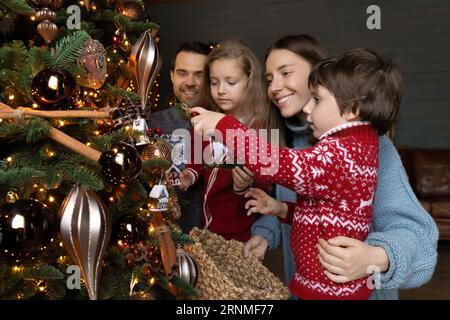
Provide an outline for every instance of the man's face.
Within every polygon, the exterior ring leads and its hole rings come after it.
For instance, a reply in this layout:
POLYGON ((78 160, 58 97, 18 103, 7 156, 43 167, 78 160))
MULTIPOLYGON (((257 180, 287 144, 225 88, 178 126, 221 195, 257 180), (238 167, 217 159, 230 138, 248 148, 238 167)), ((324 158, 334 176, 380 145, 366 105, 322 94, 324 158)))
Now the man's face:
POLYGON ((177 55, 175 62, 174 70, 170 72, 173 86, 173 93, 180 101, 192 106, 200 106, 204 97, 205 91, 205 75, 204 71, 207 60, 207 56, 191 52, 182 52, 177 55))

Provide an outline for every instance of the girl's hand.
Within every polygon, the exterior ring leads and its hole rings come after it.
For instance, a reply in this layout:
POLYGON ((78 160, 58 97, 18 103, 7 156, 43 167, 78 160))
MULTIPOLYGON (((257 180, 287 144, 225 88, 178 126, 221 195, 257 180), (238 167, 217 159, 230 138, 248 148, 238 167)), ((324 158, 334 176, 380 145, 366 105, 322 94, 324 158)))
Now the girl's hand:
POLYGON ((372 275, 371 274, 376 266, 380 272, 388 271, 389 263, 388 256, 383 248, 369 245, 359 240, 342 236, 338 236, 327 241, 323 239, 319 239, 317 247, 319 251, 318 257, 320 262, 324 268, 324 274, 332 281, 339 283, 344 283, 372 275))
POLYGON ((194 107, 190 109, 191 114, 199 114, 192 117, 191 120, 192 125, 197 132, 204 134, 207 130, 214 129, 219 121, 225 116, 224 114, 210 111, 200 107, 194 107))
POLYGON ((255 235, 246 242, 243 247, 243 253, 244 257, 248 257, 249 255, 253 255, 257 257, 259 260, 263 260, 268 247, 268 241, 263 237, 259 235, 255 235))
POLYGON ((267 215, 272 215, 279 216, 284 218, 287 214, 288 208, 286 204, 271 197, 267 193, 260 189, 256 188, 252 188, 243 196, 246 198, 252 197, 253 199, 246 202, 245 207, 248 211, 247 212, 247 216, 255 212, 267 215))
POLYGON ((182 191, 186 191, 194 182, 194 178, 192 174, 186 169, 185 169, 179 173, 180 182, 179 189, 182 191))
POLYGON ((238 193, 242 193, 249 187, 253 184, 254 180, 254 176, 252 172, 247 168, 245 166, 241 169, 238 165, 232 169, 233 183, 233 187, 235 192, 238 193))

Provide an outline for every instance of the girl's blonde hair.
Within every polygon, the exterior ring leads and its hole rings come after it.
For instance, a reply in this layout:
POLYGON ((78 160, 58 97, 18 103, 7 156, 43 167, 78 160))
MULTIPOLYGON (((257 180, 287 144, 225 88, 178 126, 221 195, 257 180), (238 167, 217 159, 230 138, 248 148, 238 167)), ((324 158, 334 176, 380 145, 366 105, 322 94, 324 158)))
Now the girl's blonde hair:
MULTIPOLYGON (((243 72, 248 76, 248 80, 246 92, 242 100, 242 108, 245 108, 245 114, 243 122, 247 127, 258 129, 280 129, 282 125, 281 117, 276 114, 271 107, 267 95, 266 86, 261 65, 257 57, 247 44, 239 40, 228 40, 221 43, 209 53, 207 62, 208 70, 207 74, 209 83, 209 68, 214 61, 224 59, 237 60, 241 64, 243 72)), ((211 110, 218 112, 222 112, 215 102, 211 100, 211 110)))

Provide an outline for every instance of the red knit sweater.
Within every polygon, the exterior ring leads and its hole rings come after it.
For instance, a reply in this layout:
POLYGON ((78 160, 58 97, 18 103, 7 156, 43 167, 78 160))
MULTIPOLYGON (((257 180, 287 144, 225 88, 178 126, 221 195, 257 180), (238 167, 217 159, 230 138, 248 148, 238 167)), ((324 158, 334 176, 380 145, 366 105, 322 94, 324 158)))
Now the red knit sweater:
MULTIPOLYGON (((215 179, 210 190, 209 190, 205 199, 208 183, 212 179, 211 175, 214 169, 209 168, 205 168, 204 164, 195 164, 191 163, 185 167, 194 173, 195 183, 202 183, 202 207, 200 221, 203 228, 206 223, 205 217, 211 220, 208 229, 222 236, 228 240, 234 239, 243 242, 249 241, 251 234, 251 227, 256 220, 260 217, 260 214, 253 214, 247 217, 245 206, 247 199, 242 195, 236 194, 233 188, 232 168, 219 168, 215 179), (204 208, 210 212, 205 212, 204 208)), ((269 192, 271 184, 255 178, 253 186, 269 192)), ((209 142, 203 142, 202 150, 207 150, 204 148, 209 148, 209 142)), ((192 154, 192 156, 192 163, 194 158, 192 154)), ((192 145, 191 150, 194 150, 192 145)))
POLYGON ((259 149, 261 141, 250 144, 249 138, 237 139, 244 131, 233 132, 234 137, 225 135, 227 129, 246 129, 243 125, 231 117, 224 117, 216 127, 226 137, 226 141, 231 140, 239 144, 236 149, 228 143, 227 147, 237 156, 237 150, 245 150, 246 164, 255 175, 265 180, 283 185, 295 191, 298 195, 295 210, 286 220, 292 224, 291 244, 296 264, 296 272, 289 285, 291 292, 302 299, 367 299, 371 292, 366 283, 367 278, 360 279, 343 284, 334 283, 325 276, 318 258, 318 251, 316 247, 319 238, 328 239, 341 235, 364 241, 369 232, 372 213, 372 204, 377 182, 378 156, 378 139, 376 131, 367 123, 355 122, 331 130, 322 137, 318 144, 308 149, 296 150, 285 148, 278 149, 270 145, 261 145, 266 153, 279 152, 279 161, 272 165, 280 167, 270 176, 261 174, 262 165, 260 160, 255 164, 250 164, 249 159, 255 157, 255 150, 249 150, 249 146, 256 146, 256 154, 261 158, 259 149))

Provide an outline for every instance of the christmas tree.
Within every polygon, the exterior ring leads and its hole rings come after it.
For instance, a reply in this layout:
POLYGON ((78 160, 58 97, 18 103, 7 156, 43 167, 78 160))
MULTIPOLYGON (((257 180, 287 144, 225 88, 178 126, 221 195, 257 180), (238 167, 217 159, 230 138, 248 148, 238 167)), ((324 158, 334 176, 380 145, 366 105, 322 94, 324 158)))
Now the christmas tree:
POLYGON ((161 62, 157 46, 159 26, 150 20, 148 4, 135 0, 92 0, 74 1, 52 0, 0 0, 0 7, 0 185, 0 299, 154 299, 186 297, 193 294, 198 268, 190 255, 183 251, 182 246, 193 241, 175 224, 180 214, 175 192, 168 177, 173 167, 172 159, 175 149, 159 131, 147 129, 144 121, 146 112, 157 105, 157 78, 161 62))

